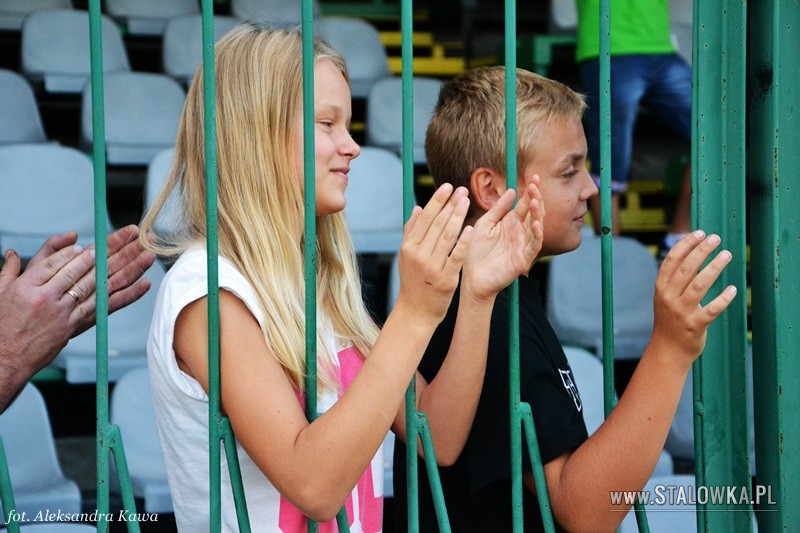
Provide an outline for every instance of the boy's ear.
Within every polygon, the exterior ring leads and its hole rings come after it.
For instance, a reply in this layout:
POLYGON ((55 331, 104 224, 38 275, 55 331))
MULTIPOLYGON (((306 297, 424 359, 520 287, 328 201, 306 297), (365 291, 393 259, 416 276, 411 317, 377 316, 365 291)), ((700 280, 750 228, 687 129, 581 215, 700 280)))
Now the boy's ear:
POLYGON ((471 199, 477 208, 484 212, 488 211, 506 190, 506 180, 504 176, 493 170, 485 167, 480 167, 473 172, 470 178, 470 189, 471 199))

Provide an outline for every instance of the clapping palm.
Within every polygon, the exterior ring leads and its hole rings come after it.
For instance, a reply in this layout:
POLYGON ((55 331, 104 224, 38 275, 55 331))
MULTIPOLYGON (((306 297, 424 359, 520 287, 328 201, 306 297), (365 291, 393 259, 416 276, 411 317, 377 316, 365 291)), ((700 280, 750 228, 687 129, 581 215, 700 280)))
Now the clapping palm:
POLYGON ((538 187, 538 176, 534 176, 517 205, 512 209, 515 191, 508 189, 496 202, 475 224, 473 237, 463 269, 462 284, 478 298, 491 298, 507 286, 520 275, 527 274, 541 249, 543 238, 543 220, 545 213, 543 202, 538 187))

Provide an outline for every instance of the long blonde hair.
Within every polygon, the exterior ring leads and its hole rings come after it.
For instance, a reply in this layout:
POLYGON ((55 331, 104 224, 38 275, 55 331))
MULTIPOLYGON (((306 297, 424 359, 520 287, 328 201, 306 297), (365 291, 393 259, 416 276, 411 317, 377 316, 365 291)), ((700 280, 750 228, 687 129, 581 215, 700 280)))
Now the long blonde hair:
MULTIPOLYGON (((256 23, 245 23, 235 28, 215 45, 215 69, 218 167, 218 252, 238 268, 255 290, 266 318, 263 333, 294 387, 303 391, 306 369, 304 263, 302 243, 297 236, 303 234, 303 195, 293 162, 296 119, 302 106, 302 36, 298 29, 272 29, 256 23)), ((180 123, 172 165, 165 187, 141 223, 140 240, 159 255, 173 256, 206 239, 205 168, 203 102, 203 70, 201 65, 191 83, 180 123), (159 235, 155 227, 156 220, 173 192, 180 198, 181 222, 177 232, 159 235), (158 243, 148 243, 147 233, 157 233, 158 243)), ((335 336, 367 356, 379 332, 363 303, 355 255, 343 213, 317 217, 317 306, 335 336)), ((330 362, 333 355, 318 335, 321 370, 318 385, 327 390, 337 383, 330 362)), ((332 61, 350 83, 343 57, 320 39, 314 39, 314 61, 332 61)))

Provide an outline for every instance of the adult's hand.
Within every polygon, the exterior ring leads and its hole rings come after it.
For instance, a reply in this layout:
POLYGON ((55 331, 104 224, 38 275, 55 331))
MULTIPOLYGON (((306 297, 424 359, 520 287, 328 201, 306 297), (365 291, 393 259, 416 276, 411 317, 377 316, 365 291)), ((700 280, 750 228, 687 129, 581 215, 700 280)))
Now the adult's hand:
MULTIPOLYGON (((0 410, 4 409, 32 375, 51 362, 71 338, 94 325, 96 306, 94 258, 93 246, 84 250, 77 246, 77 234, 70 232, 49 239, 31 260, 24 273, 20 275, 21 260, 15 252, 7 251, 5 264, 0 272, 0 410)), ((132 224, 108 236, 109 311, 113 312, 140 298, 150 287, 149 280, 140 278, 154 260, 154 255, 144 250, 136 239, 138 229, 132 224)))
POLYGON ((84 311, 67 291, 94 266, 94 258, 92 250, 84 250, 76 245, 77 235, 73 232, 62 235, 51 237, 31 261, 24 274, 20 275, 21 261, 19 255, 10 250, 6 254, 6 261, 0 273, 0 380, 0 409, 4 409, 31 376, 50 362, 66 344, 74 332, 84 311))
MULTIPOLYGON (((109 235, 107 240, 108 266, 108 301, 109 313, 112 313, 136 301, 150 289, 150 280, 141 277, 155 260, 155 255, 144 249, 138 240, 138 226, 129 225, 109 235)), ((81 301, 79 307, 83 308, 84 315, 76 326, 73 336, 83 332, 95 324, 96 316, 95 268, 77 282, 73 289, 81 301)), ((94 244, 88 248, 94 249, 94 244)))

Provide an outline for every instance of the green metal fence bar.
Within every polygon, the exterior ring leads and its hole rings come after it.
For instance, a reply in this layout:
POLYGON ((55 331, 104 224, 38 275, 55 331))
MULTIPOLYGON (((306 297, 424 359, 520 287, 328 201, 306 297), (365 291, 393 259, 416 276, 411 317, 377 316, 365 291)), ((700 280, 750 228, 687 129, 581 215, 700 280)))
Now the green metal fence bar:
MULTIPOLYGON (((440 531, 443 533, 451 531, 435 458, 434 449, 426 416, 416 411, 416 380, 413 376, 405 395, 406 431, 407 512, 408 528, 409 532, 419 532, 418 462, 417 445, 420 440, 425 456, 426 470, 434 502, 434 507, 440 531)), ((401 12, 402 118, 403 201, 404 220, 408 219, 414 204, 413 115, 413 0, 401 0, 401 12)))
MULTIPOLYGON (((697 128, 692 137, 693 205, 693 225, 720 236, 724 246, 732 252, 733 259, 709 293, 708 300, 730 284, 744 290, 745 280, 745 78, 746 4, 738 0, 706 0, 694 4, 693 121, 697 128)), ((750 487, 747 404, 746 325, 746 302, 743 296, 731 302, 730 308, 709 327, 705 351, 694 367, 696 478, 698 486, 750 487)), ((731 510, 730 505, 701 502, 697 504, 698 531, 749 531, 752 527, 750 512, 718 512, 731 510)), ((736 510, 747 511, 747 506, 736 510)))
POLYGON ((134 523, 135 527, 128 526, 129 531, 139 531, 138 520, 138 515, 136 511, 134 496, 130 481, 130 476, 122 442, 121 432, 119 426, 110 424, 106 426, 106 436, 113 459, 118 479, 120 480, 120 489, 123 505, 123 510, 126 511, 126 521, 134 523))
MULTIPOLYGON (((317 329, 316 310, 317 306, 316 287, 317 264, 315 171, 314 100, 314 50, 313 5, 311 0, 303 0, 301 6, 303 93, 304 199, 305 320, 306 364, 305 390, 306 408, 306 417, 310 423, 317 419, 317 329)), ((337 524, 340 531, 349 531, 348 520, 344 506, 337 515, 337 524)), ((316 521, 307 519, 308 532, 316 532, 320 528, 316 521)))
POLYGON ((787 531, 800 524, 800 466, 797 451, 800 446, 800 428, 795 417, 800 410, 800 331, 792 325, 800 314, 800 276, 797 269, 800 259, 800 184, 796 173, 800 163, 800 129, 797 124, 797 115, 800 105, 800 4, 795 0, 751 3, 748 18, 750 23, 749 100, 749 161, 751 220, 759 222, 750 226, 752 246, 751 265, 753 324, 753 364, 756 456, 758 484, 770 493, 759 501, 759 530, 769 532, 787 531))
MULTIPOLYGON (((311 422, 317 419, 317 328, 316 313, 317 305, 316 288, 317 262, 316 219, 314 107, 314 50, 313 5, 312 0, 303 0, 301 7, 303 91, 304 201, 305 318, 306 364, 305 391, 307 419, 311 422)), ((345 507, 337 513, 337 525, 340 531, 349 532, 349 525, 345 507)), ((316 532, 320 528, 316 521, 307 519, 308 532, 316 532)))
MULTIPOLYGON (((604 394, 604 413, 607 418, 617 403, 615 387, 614 370, 615 351, 614 338, 613 279, 613 227, 611 200, 611 178, 612 174, 611 155, 611 50, 610 42, 611 34, 611 13, 609 0, 600 0, 599 5, 600 40, 599 45, 599 93, 601 181, 600 188, 601 214, 601 273, 602 295, 603 386, 604 394)), ((637 501, 634 505, 639 532, 650 532, 643 504, 637 501)))
POLYGON ((316 207, 314 143, 314 74, 313 25, 311 0, 302 0, 302 55, 303 89, 304 194, 304 227, 305 287, 306 369, 305 390, 306 404, 306 416, 311 423, 317 418, 317 370, 316 359, 317 355, 316 318, 316 268, 317 264, 316 241, 316 207))
MULTIPOLYGON (((522 429, 518 411, 520 400, 519 293, 518 283, 516 279, 508 288, 509 308, 508 314, 509 344, 509 409, 511 456, 512 522, 515 533, 523 530, 523 480, 521 448, 522 444, 522 429)), ((506 187, 517 189, 516 100, 516 0, 505 0, 504 8, 505 103, 506 107, 505 123, 506 177, 506 187)))
POLYGON ((0 500, 2 504, 6 525, 6 529, 11 533, 20 533, 19 518, 16 514, 16 508, 8 465, 6 454, 2 438, 0 438, 0 500))
POLYGON ((599 74, 600 152, 601 163, 600 168, 601 183, 599 188, 601 205, 601 263, 602 303, 603 379, 605 417, 609 415, 616 403, 616 397, 614 385, 614 335, 613 296, 613 227, 611 201, 611 93, 610 12, 610 0, 601 0, 599 4, 600 16, 599 74))
MULTIPOLYGON (((528 451, 532 466, 532 471, 535 485, 537 489, 537 498, 541 516, 545 530, 549 533, 555 532, 555 525, 550 504, 548 491, 539 449, 538 441, 535 430, 531 406, 527 403, 521 402, 517 404, 515 416, 521 423, 525 433, 528 451)), ((524 524, 517 526, 515 521, 515 527, 520 527, 524 524)))
MULTIPOLYGON (((524 428, 537 494, 537 498, 545 530, 549 532, 555 531, 550 502, 530 405, 521 401, 520 388, 519 288, 518 281, 514 280, 509 287, 509 407, 511 455, 512 524, 515 532, 523 532, 524 525, 523 514, 523 490, 522 453, 522 432, 524 428)), ((505 101, 506 109, 505 119, 506 187, 516 189, 518 179, 517 156, 517 69, 516 0, 506 0, 504 7, 505 101)))
POLYGON ((201 0, 203 63, 203 76, 206 195, 206 236, 208 283, 208 331, 209 387, 209 484, 210 527, 213 532, 221 531, 221 444, 225 447, 238 524, 241 531, 250 532, 249 521, 235 442, 229 419, 222 414, 220 390, 220 346, 218 254, 217 162, 214 49, 213 0, 201 0))
MULTIPOLYGON (((108 340, 108 291, 106 175, 103 72, 102 51, 101 6, 100 0, 91 0, 88 5, 89 12, 90 65, 91 71, 94 195, 94 229, 96 260, 95 270, 96 280, 96 467, 98 530, 105 533, 108 529, 110 495, 109 476, 109 455, 113 452, 125 509, 133 512, 135 518, 135 505, 122 442, 119 437, 119 428, 109 423, 108 340)), ((127 521, 128 531, 139 532, 138 520, 127 521)))
MULTIPOLYGON (((414 175, 412 150, 408 149, 413 145, 413 9, 411 0, 402 0, 401 5, 401 77, 403 101, 402 108, 402 137, 403 185, 404 221, 408 221, 413 205, 413 185, 414 175)), ((407 519, 409 533, 417 533, 419 529, 418 465, 417 446, 420 426, 416 417, 416 380, 413 376, 405 394, 406 431, 407 519)))
POLYGON ((426 414, 422 412, 416 412, 417 427, 420 434, 420 439, 424 452, 424 459, 430 487, 432 498, 437 519, 437 524, 440 532, 450 531, 449 518, 447 513, 445 501, 438 470, 433 443, 426 414))

